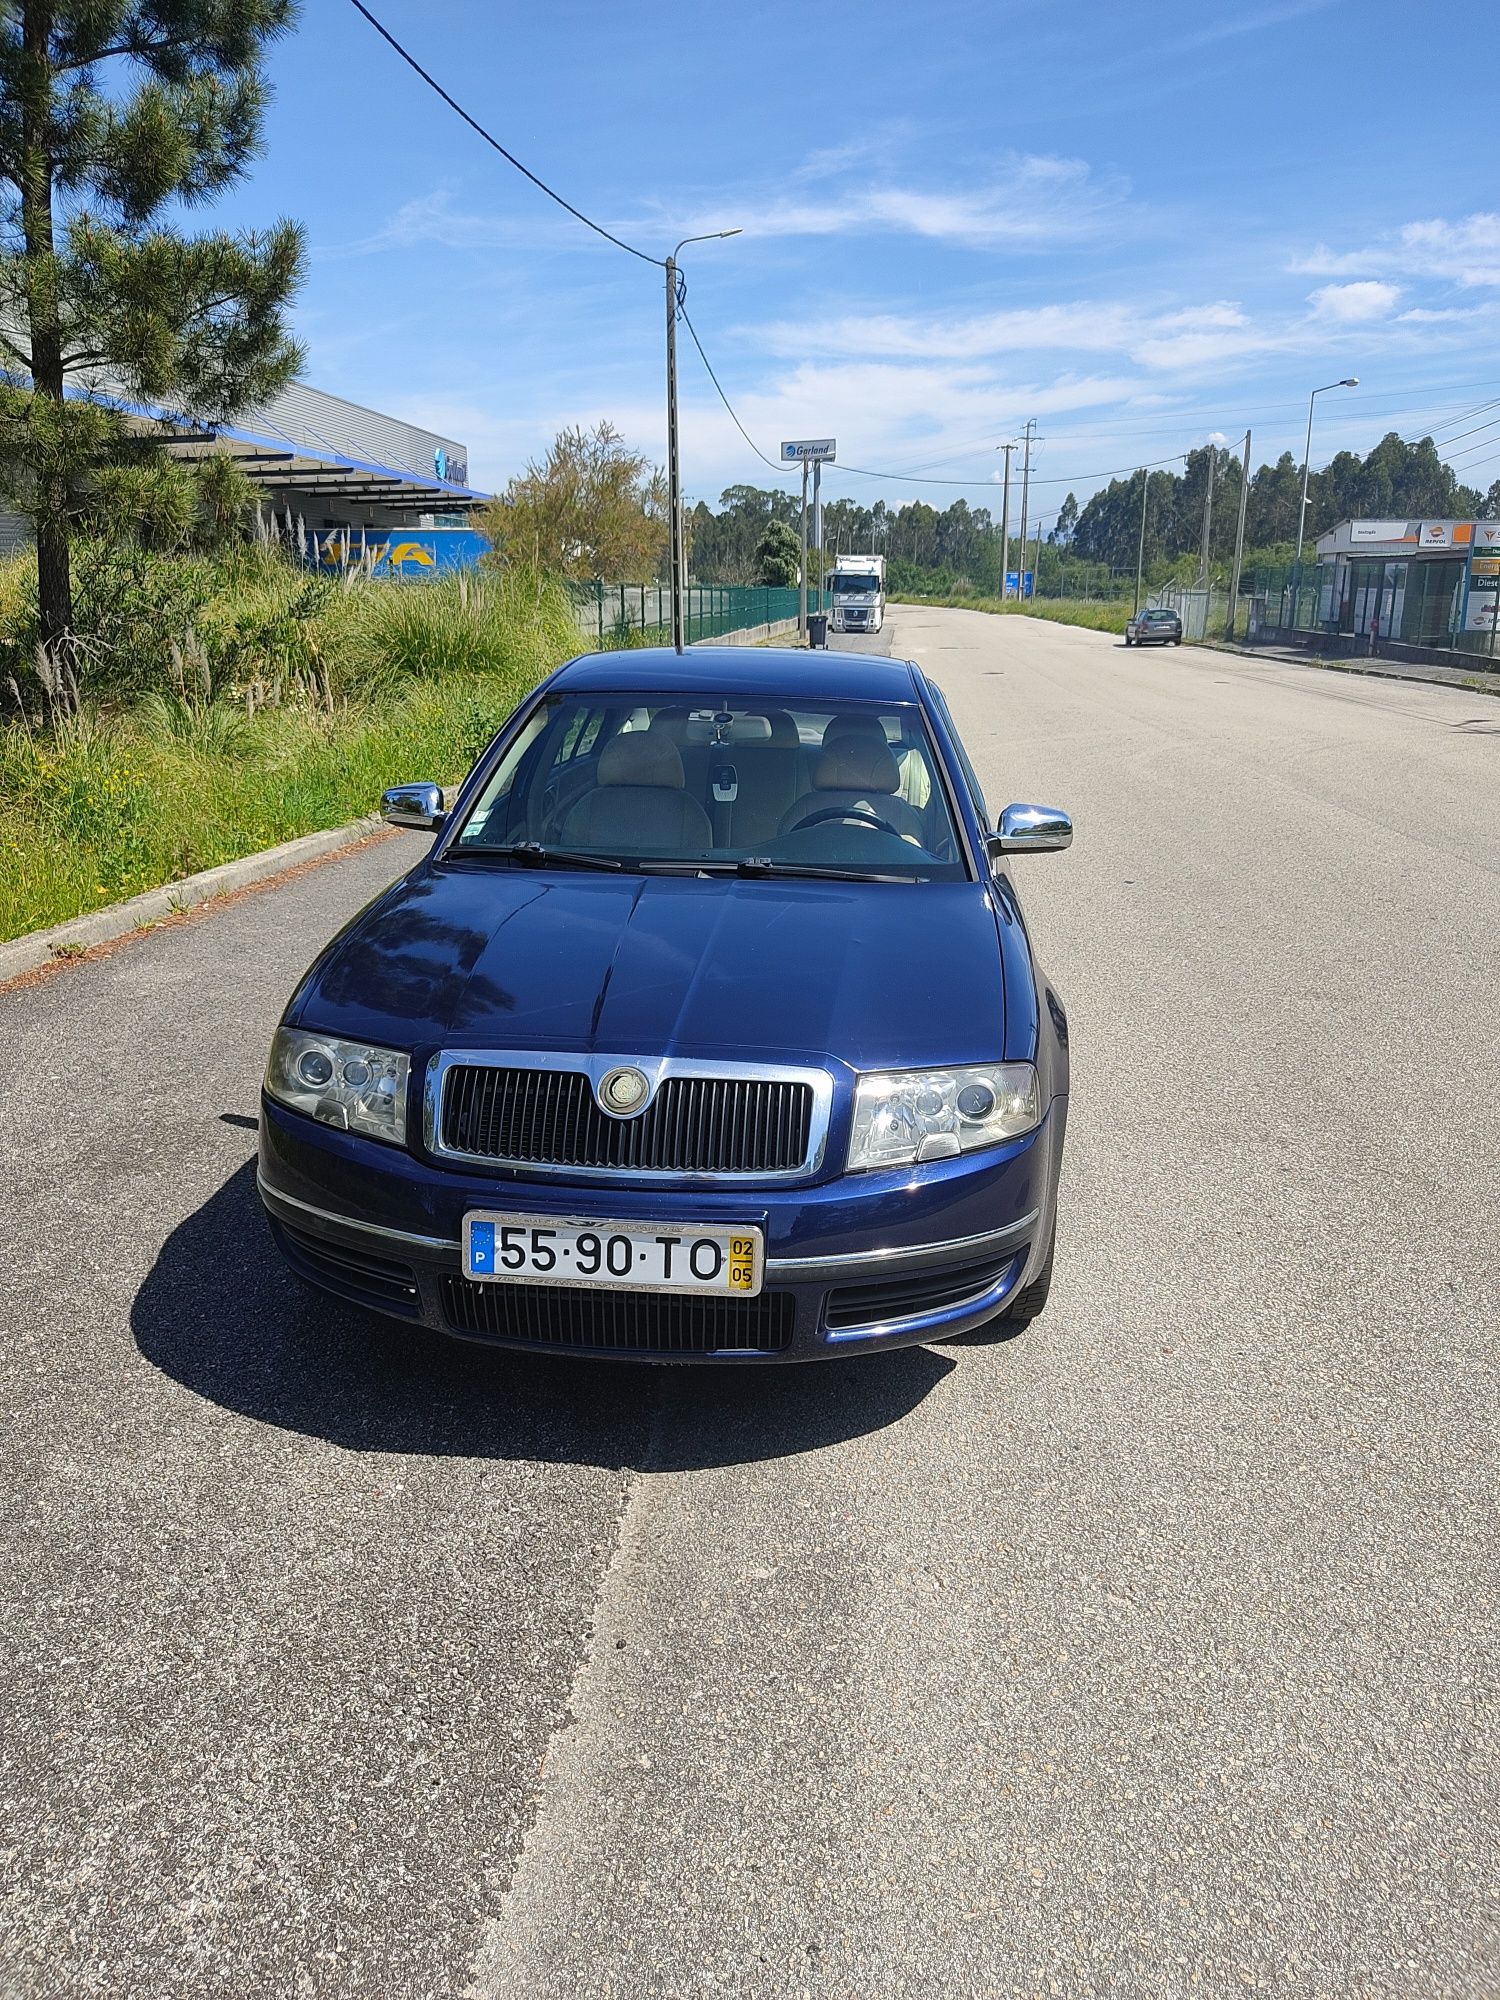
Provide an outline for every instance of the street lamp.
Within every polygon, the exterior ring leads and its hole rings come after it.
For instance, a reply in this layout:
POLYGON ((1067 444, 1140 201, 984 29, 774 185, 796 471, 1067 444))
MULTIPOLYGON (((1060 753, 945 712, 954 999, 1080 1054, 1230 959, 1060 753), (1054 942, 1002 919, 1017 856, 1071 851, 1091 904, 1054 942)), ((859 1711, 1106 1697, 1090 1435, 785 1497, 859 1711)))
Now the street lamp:
POLYGON ((1337 387, 1357 387, 1359 378, 1351 377, 1314 389, 1309 397, 1309 409, 1295 559, 1299 580, 1303 546, 1310 471, 1310 455, 1315 399, 1317 395, 1337 387))
POLYGON ((677 258, 682 248, 693 243, 730 238, 743 232, 738 227, 682 239, 666 260, 667 406, 667 431, 669 498, 669 561, 672 643, 676 652, 683 652, 684 638, 683 596, 685 580, 685 568, 682 529, 677 383, 676 324, 680 304, 677 258))

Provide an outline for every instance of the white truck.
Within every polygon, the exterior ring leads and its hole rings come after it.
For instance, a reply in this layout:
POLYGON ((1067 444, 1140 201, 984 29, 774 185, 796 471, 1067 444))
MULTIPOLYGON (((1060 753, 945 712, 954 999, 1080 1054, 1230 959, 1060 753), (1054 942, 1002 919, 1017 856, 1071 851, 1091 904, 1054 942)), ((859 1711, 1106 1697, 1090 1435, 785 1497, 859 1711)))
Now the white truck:
POLYGON ((885 601, 885 558, 881 555, 840 554, 836 558, 830 579, 831 594, 830 629, 834 632, 878 632, 882 629, 885 601))

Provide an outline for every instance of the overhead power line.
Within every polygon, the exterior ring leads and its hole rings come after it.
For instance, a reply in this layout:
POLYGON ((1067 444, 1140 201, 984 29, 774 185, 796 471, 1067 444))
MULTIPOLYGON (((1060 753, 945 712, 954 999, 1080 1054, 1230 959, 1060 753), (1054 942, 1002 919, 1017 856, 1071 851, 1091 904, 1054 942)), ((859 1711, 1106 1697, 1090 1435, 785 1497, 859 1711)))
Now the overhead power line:
POLYGON ((780 463, 770 458, 756 443, 745 428, 722 386, 708 358, 684 303, 679 303, 679 314, 689 333, 701 361, 720 399, 740 434, 755 455, 779 474, 785 475, 789 470, 780 463))
POLYGON ((634 257, 660 268, 665 268, 665 259, 655 257, 618 237, 575 206, 542 179, 513 154, 444 89, 360 0, 350 0, 353 6, 407 65, 468 125, 491 147, 546 196, 599 236, 634 257))

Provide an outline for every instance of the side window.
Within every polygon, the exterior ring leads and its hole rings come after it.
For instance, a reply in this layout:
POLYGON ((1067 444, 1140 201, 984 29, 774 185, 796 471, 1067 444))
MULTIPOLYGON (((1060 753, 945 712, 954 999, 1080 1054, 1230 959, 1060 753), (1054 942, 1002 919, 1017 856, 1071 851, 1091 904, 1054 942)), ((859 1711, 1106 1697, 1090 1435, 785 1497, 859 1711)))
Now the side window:
POLYGON ((987 804, 979 781, 941 691, 929 678, 926 685, 934 707, 939 714, 950 740, 954 747, 982 827, 987 828, 991 825, 987 804))
POLYGON ((590 709, 580 708, 570 720, 552 759, 554 768, 578 757, 588 756, 596 744, 603 725, 605 712, 602 708, 590 709))

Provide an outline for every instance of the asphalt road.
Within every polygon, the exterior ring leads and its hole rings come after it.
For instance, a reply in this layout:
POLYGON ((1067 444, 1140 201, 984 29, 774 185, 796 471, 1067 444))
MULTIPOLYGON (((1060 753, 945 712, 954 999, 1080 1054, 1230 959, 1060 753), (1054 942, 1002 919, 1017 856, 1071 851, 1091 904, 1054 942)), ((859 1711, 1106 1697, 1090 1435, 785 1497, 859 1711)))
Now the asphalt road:
POLYGON ((4 1283, 0 1291, 0 1994, 30 1995, 884 2000, 884 1995, 1405 2000, 1500 1994, 1495 1891, 1495 1381, 1500 1150, 1500 705, 1469 695, 1176 651, 1129 653, 1103 635, 960 612, 899 612, 887 633, 943 684, 990 793, 1071 807, 1075 849, 1023 865, 1029 919, 1069 1003, 1075 1082, 1053 1305, 1021 1340, 754 1375, 579 1368, 451 1348, 302 1296, 276 1265, 252 1199, 252 1129, 262 1051, 285 992, 318 942, 411 856, 396 840, 0 999, 4 1283))

